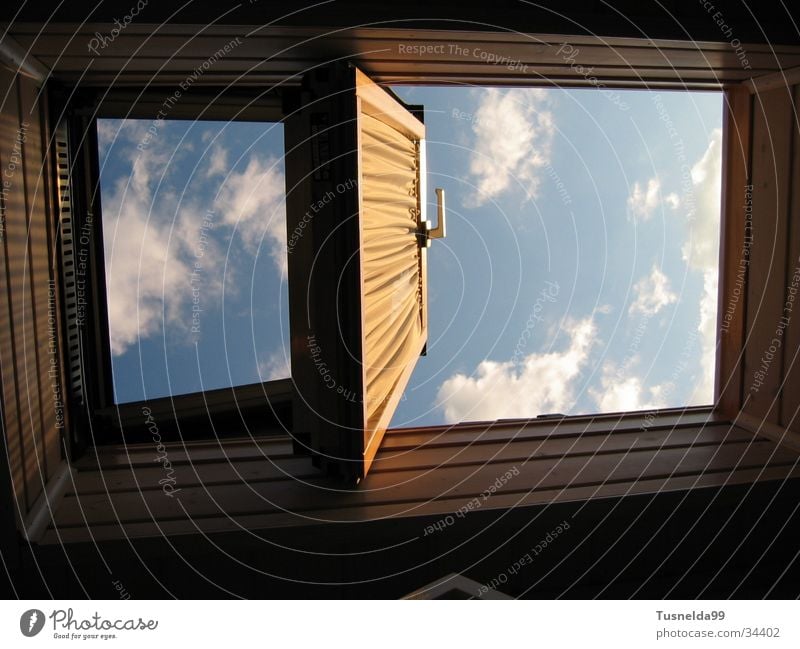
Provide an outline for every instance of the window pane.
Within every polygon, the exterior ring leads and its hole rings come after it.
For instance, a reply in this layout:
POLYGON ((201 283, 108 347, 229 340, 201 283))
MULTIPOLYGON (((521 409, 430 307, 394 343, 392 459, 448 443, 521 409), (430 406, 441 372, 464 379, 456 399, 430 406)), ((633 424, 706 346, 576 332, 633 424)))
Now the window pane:
POLYGON ((536 416, 549 413, 582 414, 711 403, 715 365, 722 104, 722 94, 609 90, 471 88, 465 87, 396 87, 404 101, 424 105, 427 134, 428 214, 435 214, 435 186, 447 190, 448 239, 433 244, 428 256, 428 356, 420 359, 391 425, 404 426, 536 416))
POLYGON ((115 398, 120 403, 289 377, 283 125, 262 123, 126 120, 98 119, 106 278, 115 398))

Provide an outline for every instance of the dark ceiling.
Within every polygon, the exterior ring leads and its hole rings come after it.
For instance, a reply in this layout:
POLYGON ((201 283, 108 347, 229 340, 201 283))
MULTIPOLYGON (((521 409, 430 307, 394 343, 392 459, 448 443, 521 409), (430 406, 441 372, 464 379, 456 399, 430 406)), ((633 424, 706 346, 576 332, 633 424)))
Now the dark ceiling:
MULTIPOLYGON (((251 0, 229 3, 212 0, 173 2, 150 0, 141 12, 141 20, 159 24, 163 22, 205 24, 216 21, 222 24, 272 24, 287 26, 390 26, 394 27, 483 30, 507 30, 544 34, 591 34, 608 37, 628 37, 709 41, 728 41, 733 36, 746 43, 800 44, 800 10, 794 0, 761 0, 748 2, 723 0, 621 0, 613 2, 598 0, 547 0, 540 2, 509 0, 443 2, 439 1, 375 2, 332 0, 327 2, 251 0), (720 23, 730 28, 729 37, 723 35, 720 23)), ((112 22, 125 16, 138 0, 114 0, 94 2, 60 2, 7 0, 1 11, 3 22, 112 22)))

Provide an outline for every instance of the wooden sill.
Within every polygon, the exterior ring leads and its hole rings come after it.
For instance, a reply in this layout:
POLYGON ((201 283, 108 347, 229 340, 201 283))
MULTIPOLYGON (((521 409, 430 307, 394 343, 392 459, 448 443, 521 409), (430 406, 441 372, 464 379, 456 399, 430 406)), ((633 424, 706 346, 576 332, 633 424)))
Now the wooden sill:
POLYGON ((716 418, 711 407, 690 409, 539 421, 389 430, 369 476, 354 489, 318 475, 307 458, 293 454, 290 439, 249 439, 169 445, 165 453, 170 465, 158 461, 153 444, 96 448, 74 465, 75 477, 41 541, 45 544, 305 526, 399 518, 447 517, 482 510, 548 506, 552 503, 750 483, 800 477, 797 453, 716 418), (162 487, 169 478, 171 496, 162 487))

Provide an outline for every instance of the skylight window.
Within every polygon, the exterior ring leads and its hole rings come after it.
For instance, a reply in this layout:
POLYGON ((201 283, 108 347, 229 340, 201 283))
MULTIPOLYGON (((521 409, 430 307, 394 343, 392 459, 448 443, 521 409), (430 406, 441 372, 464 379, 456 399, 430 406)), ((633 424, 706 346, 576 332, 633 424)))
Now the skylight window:
MULTIPOLYGON (((403 101, 425 106, 428 212, 435 211, 434 187, 443 187, 448 195, 449 236, 428 255, 428 312, 430 331, 426 356, 419 360, 392 422, 393 427, 563 414, 572 415, 700 405, 713 402, 717 295, 722 93, 619 91, 620 102, 593 90, 438 87, 395 87, 403 101)), ((100 119, 98 124, 109 328, 116 402, 121 403, 289 377, 284 148, 281 124, 100 119)))
POLYGON ((428 187, 444 187, 448 196, 449 238, 429 256, 429 336, 427 356, 420 359, 391 425, 410 426, 536 416, 551 413, 584 414, 707 404, 713 401, 717 295, 722 93, 619 91, 622 103, 594 90, 433 87, 395 87, 405 101, 426 106, 428 187))
POLYGON ((282 124, 272 123, 117 119, 97 120, 108 320, 115 400, 116 404, 256 383, 289 377, 284 151, 282 124))

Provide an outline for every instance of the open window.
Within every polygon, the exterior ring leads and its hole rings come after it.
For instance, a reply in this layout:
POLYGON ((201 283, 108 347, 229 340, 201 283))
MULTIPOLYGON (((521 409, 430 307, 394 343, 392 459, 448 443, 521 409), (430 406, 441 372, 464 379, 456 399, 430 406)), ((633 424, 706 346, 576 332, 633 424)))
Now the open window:
POLYGON ((178 103, 130 93, 82 96, 70 120, 60 126, 62 252, 70 350, 72 392, 93 442, 162 440, 286 433, 325 470, 356 480, 365 476, 427 338, 426 248, 443 231, 443 209, 435 232, 425 218, 425 133, 421 107, 409 107, 350 65, 332 65, 307 73, 301 90, 212 101, 200 96, 178 103), (271 330, 274 349, 259 349, 259 336, 271 330), (270 323, 259 315, 266 309, 278 320, 270 323))
POLYGON ((431 238, 441 231, 444 212, 433 236, 425 217, 425 131, 420 107, 408 107, 353 66, 333 66, 309 73, 298 109, 286 121, 287 156, 289 273, 292 281, 305 289, 290 296, 292 331, 292 374, 295 386, 295 427, 301 442, 311 449, 319 464, 359 479, 366 474, 413 369, 427 342, 426 250, 431 238))
POLYGON ((288 316, 286 301, 284 235, 285 231, 281 113, 273 98, 218 96, 216 103, 201 95, 190 95, 183 104, 173 103, 151 92, 118 91, 104 94, 84 92, 74 98, 69 118, 61 122, 57 132, 61 242, 71 396, 81 419, 73 433, 73 445, 283 433, 291 428, 291 382, 288 370, 288 316))
MULTIPOLYGON (((426 219, 425 129, 422 109, 379 86, 353 66, 335 64, 306 72, 302 86, 263 96, 254 90, 219 102, 216 96, 176 104, 168 118, 214 121, 223 125, 246 121, 266 130, 279 123, 283 129, 282 183, 286 207, 285 241, 290 379, 231 384, 197 392, 174 390, 162 398, 123 404, 114 399, 113 386, 105 374, 112 365, 107 317, 101 308, 91 317, 95 333, 80 331, 79 359, 94 363, 90 379, 79 383, 92 400, 88 409, 94 419, 124 435, 125 441, 150 440, 152 424, 144 412, 152 413, 159 431, 179 438, 291 433, 297 450, 311 453, 319 467, 357 479, 364 476, 408 384, 419 355, 425 353, 428 344, 427 247, 433 236, 426 219), (211 113, 205 107, 223 105, 211 113)), ((534 319, 555 301, 568 304, 567 293, 540 295, 541 284, 524 314, 530 323, 520 335, 509 329, 506 341, 515 354, 506 371, 513 381, 523 368, 539 366, 526 360, 535 351, 525 335, 543 330, 534 319)), ((605 411, 643 409, 628 406, 627 393, 644 394, 624 373, 635 361, 642 341, 633 344, 620 334, 621 363, 595 368, 598 379, 621 379, 626 390, 615 396, 608 389, 589 396, 620 405, 603 407, 605 411)), ((77 117, 89 123, 100 116, 153 120, 161 103, 135 101, 136 113, 125 112, 126 101, 118 94, 104 99, 77 117)), ((99 215, 98 192, 91 180, 101 175, 96 142, 77 149, 74 166, 88 179, 86 197, 75 196, 99 215)), ((467 414, 452 421, 487 420, 569 412, 559 407, 517 414, 485 415, 473 407, 485 398, 485 383, 478 376, 470 385, 480 398, 467 398, 467 414)), ((559 200, 553 204, 570 206, 575 196, 564 195, 558 170, 539 165, 559 200)), ((107 295, 103 248, 94 249, 93 280, 101 297, 107 295)), ((459 110, 438 111, 457 124, 484 124, 484 113, 464 111, 465 102, 459 110)), ((646 176, 635 175, 631 184, 646 208, 658 191, 646 176)), ((648 286, 660 286, 661 268, 648 258, 643 270, 651 280, 630 298, 651 296, 648 286)), ((642 310, 674 304, 674 296, 667 295, 658 304, 620 307, 646 323, 650 316, 642 310)), ((573 345, 590 336, 590 327, 573 327, 569 344, 561 355, 571 362, 573 345)), ((530 107, 525 108, 515 130, 505 128, 494 140, 522 135, 530 107)), ((585 90, 621 118, 628 114, 605 95, 585 90)), ((685 204, 664 189, 664 199, 688 213, 692 189, 688 189, 685 204)), ((545 259, 537 249, 527 249, 526 256, 535 264, 545 259)), ((501 105, 505 93, 489 88, 489 99, 501 105)), ((667 370, 660 395, 677 382, 667 370)), ((602 204, 575 212, 602 215, 602 204)), ((716 267, 716 249, 709 250, 707 267, 716 267)), ((649 393, 637 401, 661 408, 649 393)), ((607 304, 596 303, 598 318, 607 316, 607 304)), ((687 356, 700 347, 693 339, 686 344, 687 356)), ((266 222, 271 218, 266 208, 256 216, 266 222)), ((511 398, 493 400, 507 406, 511 398)), ((416 95, 397 91, 411 101, 416 95)), ((534 374, 536 385, 547 385, 534 374)), ((558 241, 552 250, 566 249, 558 241)), ((437 160, 437 168, 451 168, 437 160)), ((226 174, 236 171, 227 163, 226 174)))

